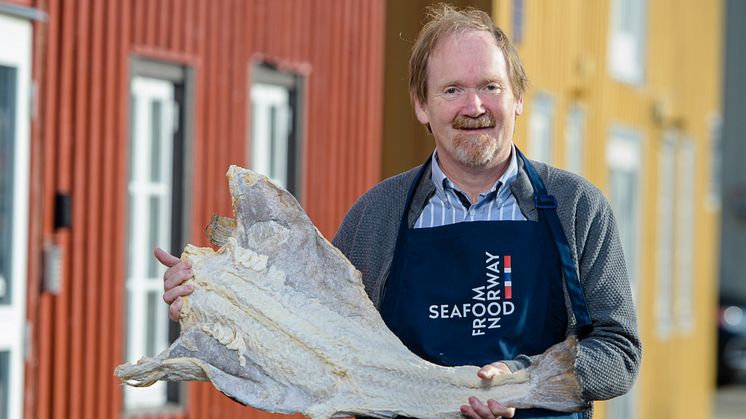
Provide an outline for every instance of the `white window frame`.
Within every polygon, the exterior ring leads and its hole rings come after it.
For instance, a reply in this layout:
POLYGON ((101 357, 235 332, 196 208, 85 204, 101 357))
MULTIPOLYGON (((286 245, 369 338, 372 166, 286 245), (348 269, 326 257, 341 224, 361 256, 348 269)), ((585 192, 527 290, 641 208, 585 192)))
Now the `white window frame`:
MULTIPOLYGON (((174 84, 170 81, 149 77, 135 76, 131 82, 132 105, 131 170, 128 188, 131 212, 129 216, 128 259, 129 272, 126 283, 128 301, 127 322, 127 361, 134 362, 146 355, 147 341, 146 337, 148 312, 147 298, 149 293, 162 294, 162 275, 165 268, 158 263, 155 275, 149 275, 148 268, 153 262, 149 224, 151 198, 159 200, 158 220, 166 222, 158 222, 157 246, 170 250, 171 240, 173 149, 173 139, 175 127, 176 103, 174 97, 174 84), (161 104, 161 113, 159 180, 155 182, 151 180, 151 107, 155 100, 161 104)), ((167 387, 165 382, 159 382, 149 387, 139 388, 125 386, 125 408, 129 410, 160 407, 167 403, 167 387)), ((155 326, 155 354, 169 346, 167 306, 158 297, 153 318, 159 319, 155 326)))
POLYGON ((610 32, 608 48, 608 62, 610 75, 617 80, 633 85, 641 85, 644 79, 645 59, 646 49, 645 45, 646 27, 646 14, 647 0, 612 0, 611 4, 610 25, 610 32))
POLYGON ((696 157, 694 141, 690 138, 683 138, 678 145, 676 156, 677 163, 676 218, 677 237, 676 242, 676 276, 674 308, 675 319, 678 332, 685 335, 691 334, 694 329, 694 262, 695 224, 696 157))
MULTIPOLYGON (((636 183, 632 189, 635 194, 630 216, 633 224, 628 231, 631 236, 625 244, 625 226, 620 224, 619 228, 625 255, 626 262, 634 299, 639 301, 639 288, 638 281, 640 269, 639 262, 643 246, 640 234, 642 222, 641 218, 643 174, 642 144, 643 138, 642 133, 633 128, 618 125, 611 128, 606 150, 606 157, 610 183, 615 172, 633 175, 636 183)), ((611 419, 627 419, 631 417, 635 417, 638 410, 638 395, 637 384, 629 392, 622 396, 609 401, 607 417, 611 419)), ((624 215, 614 198, 615 194, 610 184, 609 191, 609 199, 618 221, 624 220, 624 215)))
POLYGON ((674 299, 674 286, 676 248, 676 224, 675 220, 676 190, 676 147, 678 133, 669 129, 663 136, 658 155, 658 186, 657 223, 656 281, 654 306, 655 318, 655 329, 659 338, 666 339, 672 335, 674 327, 673 321, 674 299))
POLYGON ((570 107, 568 111, 565 129, 565 161, 566 169, 581 176, 584 169, 585 143, 586 111, 584 107, 574 102, 570 107))
MULTIPOLYGON (((28 217, 30 148, 30 109, 32 26, 29 21, 0 14, 0 31, 3 35, 0 39, 0 65, 16 68, 17 74, 16 106, 13 163, 12 230, 11 234, 12 238, 11 274, 13 281, 10 291, 11 303, 0 307, 0 351, 9 352, 7 414, 9 419, 21 419, 23 412, 23 403, 26 315, 28 217)), ((6 412, 0 412, 1 417, 6 412)))
POLYGON ((552 97, 545 93, 537 93, 533 99, 533 104, 529 121, 529 155, 532 159, 543 162, 548 164, 552 164, 553 148, 554 109, 554 101, 552 97))

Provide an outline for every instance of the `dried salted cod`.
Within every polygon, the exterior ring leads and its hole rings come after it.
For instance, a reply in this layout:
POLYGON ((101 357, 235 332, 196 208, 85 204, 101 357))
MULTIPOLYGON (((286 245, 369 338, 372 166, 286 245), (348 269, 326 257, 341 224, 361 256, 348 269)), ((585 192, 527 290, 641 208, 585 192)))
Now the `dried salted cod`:
POLYGON ((243 404, 274 412, 299 412, 316 419, 354 415, 386 417, 397 415, 425 418, 460 418, 459 408, 472 394, 484 399, 493 398, 514 407, 541 407, 568 412, 586 407, 580 395, 578 383, 572 371, 575 357, 574 339, 553 347, 530 368, 483 383, 476 375, 477 366, 449 368, 435 365, 416 357, 390 332, 364 291, 359 273, 337 249, 321 236, 293 197, 264 177, 234 166, 228 174, 236 219, 214 218, 210 231, 214 241, 224 245, 218 250, 188 246, 181 257, 190 261, 196 276, 190 280, 196 291, 184 301, 180 319, 182 331, 178 341, 158 356, 119 366, 115 374, 128 385, 147 386, 158 380, 209 380, 225 394, 243 404))

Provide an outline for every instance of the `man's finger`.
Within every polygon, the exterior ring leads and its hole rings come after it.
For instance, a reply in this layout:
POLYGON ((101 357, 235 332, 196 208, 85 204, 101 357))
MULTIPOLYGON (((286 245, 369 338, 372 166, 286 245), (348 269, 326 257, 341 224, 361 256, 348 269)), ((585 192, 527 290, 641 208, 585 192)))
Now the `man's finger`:
POLYGON ((169 307, 169 318, 174 321, 179 321, 180 317, 180 311, 182 306, 182 302, 180 297, 178 297, 169 307))
POLYGON ((468 400, 469 400, 469 405, 478 416, 480 418, 487 418, 492 419, 499 415, 491 411, 489 407, 485 405, 476 397, 471 396, 468 400))
POLYGON ((469 418, 478 419, 479 419, 479 417, 472 407, 468 405, 462 405, 460 408, 461 414, 469 418))
POLYGON ((179 297, 186 296, 192 293, 193 289, 192 285, 181 285, 164 292, 163 297, 164 302, 170 305, 176 301, 179 297))
POLYGON ((171 267, 178 263, 180 259, 157 247, 154 250, 154 254, 157 260, 161 263, 167 267, 171 267))
POLYGON ((500 416, 506 418, 513 418, 515 413, 515 408, 508 408, 498 402, 491 399, 487 401, 487 406, 492 413, 496 416, 500 416))
POLYGON ((179 285, 186 280, 193 277, 193 272, 191 268, 187 262, 180 262, 183 264, 182 269, 176 269, 181 266, 176 265, 168 270, 164 276, 164 291, 168 291, 173 288, 179 285))

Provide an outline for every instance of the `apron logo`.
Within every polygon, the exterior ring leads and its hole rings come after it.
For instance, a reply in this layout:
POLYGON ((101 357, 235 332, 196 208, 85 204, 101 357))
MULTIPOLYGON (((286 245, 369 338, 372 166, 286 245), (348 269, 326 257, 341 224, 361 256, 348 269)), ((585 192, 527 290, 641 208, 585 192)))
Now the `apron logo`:
POLYGON ((510 315, 516 310, 512 300, 511 255, 495 255, 485 252, 485 273, 486 281, 483 285, 473 288, 471 302, 459 304, 438 304, 429 306, 429 319, 472 318, 471 325, 471 336, 486 335, 486 330, 501 328, 500 322, 502 317, 510 315))

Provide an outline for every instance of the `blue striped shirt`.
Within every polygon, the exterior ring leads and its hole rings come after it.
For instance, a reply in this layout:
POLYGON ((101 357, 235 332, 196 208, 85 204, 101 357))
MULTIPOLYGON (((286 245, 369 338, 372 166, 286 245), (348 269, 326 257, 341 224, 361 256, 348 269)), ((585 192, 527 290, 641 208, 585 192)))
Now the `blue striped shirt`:
POLYGON ((426 228, 443 226, 461 222, 478 221, 526 221, 510 189, 510 184, 518 177, 518 167, 515 148, 513 147, 508 168, 505 172, 495 183, 490 190, 480 193, 476 203, 471 203, 468 195, 462 191, 448 179, 440 167, 437 160, 437 150, 433 153, 431 166, 432 170, 431 180, 435 187, 435 192, 415 223, 414 228, 426 228))

